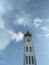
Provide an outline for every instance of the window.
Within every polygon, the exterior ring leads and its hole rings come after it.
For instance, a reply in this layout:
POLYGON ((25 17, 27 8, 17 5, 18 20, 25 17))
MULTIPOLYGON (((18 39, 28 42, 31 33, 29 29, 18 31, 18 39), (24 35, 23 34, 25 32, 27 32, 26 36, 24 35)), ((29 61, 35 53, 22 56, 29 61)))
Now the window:
POLYGON ((28 56, 26 56, 26 64, 28 64, 28 56))
POLYGON ((26 47, 26 52, 28 52, 28 47, 26 47))
POLYGON ((34 63, 33 59, 33 55, 32 58, 32 65, 34 63))
POLYGON ((29 64, 31 64, 31 57, 29 55, 29 64))
POLYGON ((30 46, 30 52, 32 52, 32 48, 30 46))

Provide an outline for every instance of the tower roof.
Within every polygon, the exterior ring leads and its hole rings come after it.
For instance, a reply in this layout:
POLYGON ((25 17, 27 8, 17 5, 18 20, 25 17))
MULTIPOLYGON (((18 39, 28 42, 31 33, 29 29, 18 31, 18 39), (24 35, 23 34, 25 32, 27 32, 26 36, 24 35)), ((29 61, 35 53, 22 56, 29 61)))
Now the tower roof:
POLYGON ((23 36, 27 36, 27 37, 32 35, 29 33, 29 31, 27 31, 27 33, 23 36))

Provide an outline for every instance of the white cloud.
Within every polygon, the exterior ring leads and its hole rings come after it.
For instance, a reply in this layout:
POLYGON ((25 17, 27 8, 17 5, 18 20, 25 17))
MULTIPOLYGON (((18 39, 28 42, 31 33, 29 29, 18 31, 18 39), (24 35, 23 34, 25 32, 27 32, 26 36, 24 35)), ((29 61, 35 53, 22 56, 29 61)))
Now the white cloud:
POLYGON ((0 51, 4 50, 9 44, 10 42, 11 41, 15 39, 16 41, 17 42, 18 42, 23 39, 23 33, 21 32, 16 33, 10 30, 2 29, 0 29, 0 51))
POLYGON ((22 13, 25 15, 18 16, 16 20, 15 19, 15 23, 19 25, 20 26, 27 26, 31 28, 32 27, 38 28, 39 26, 39 28, 45 24, 47 23, 48 24, 49 19, 44 19, 40 18, 42 19, 38 18, 32 19, 30 15, 25 13, 22 13))
POLYGON ((12 37, 12 41, 14 39, 18 42, 23 39, 23 33, 22 32, 14 33, 13 31, 9 31, 9 32, 12 37))
POLYGON ((47 34, 43 35, 48 38, 49 38, 49 33, 47 34))
POLYGON ((42 19, 36 18, 35 20, 34 18, 34 23, 37 23, 42 22, 42 19))
POLYGON ((43 20, 38 18, 37 18, 33 20, 33 24, 35 27, 36 28, 37 28, 42 24, 43 20))
POLYGON ((25 15, 19 16, 18 17, 15 21, 15 23, 21 26, 25 26, 32 27, 33 24, 32 23, 30 17, 31 16, 27 14, 23 14, 25 15))
POLYGON ((31 27, 35 27, 35 29, 42 27, 44 24, 48 23, 49 19, 44 19, 36 18, 32 20, 30 17, 30 15, 24 14, 24 15, 20 17, 19 15, 17 19, 17 20, 14 22, 20 26, 27 26, 31 28, 31 27))
POLYGON ((38 23, 34 23, 32 24, 36 27, 34 28, 37 28, 42 24, 38 23))
POLYGON ((40 28, 43 30, 44 34, 43 36, 46 38, 49 38, 49 27, 43 26, 40 28))
POLYGON ((35 28, 39 28, 44 26, 43 25, 49 24, 49 19, 44 19, 40 18, 42 19, 38 18, 36 18, 33 20, 33 24, 35 28))
POLYGON ((49 28, 45 26, 42 26, 41 29, 46 32, 48 33, 49 32, 49 28))

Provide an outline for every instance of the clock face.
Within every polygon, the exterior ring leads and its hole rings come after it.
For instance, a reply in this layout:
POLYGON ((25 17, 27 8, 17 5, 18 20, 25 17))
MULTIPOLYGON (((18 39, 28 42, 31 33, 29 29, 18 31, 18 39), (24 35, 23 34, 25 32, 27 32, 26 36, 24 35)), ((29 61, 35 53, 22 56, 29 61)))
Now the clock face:
POLYGON ((30 42, 30 39, 27 39, 27 42, 30 42))

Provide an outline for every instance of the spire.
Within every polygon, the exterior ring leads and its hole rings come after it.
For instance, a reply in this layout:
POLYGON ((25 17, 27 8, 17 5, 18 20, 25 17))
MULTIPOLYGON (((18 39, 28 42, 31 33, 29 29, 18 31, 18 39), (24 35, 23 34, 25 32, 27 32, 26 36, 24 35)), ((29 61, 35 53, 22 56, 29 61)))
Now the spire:
POLYGON ((23 36, 27 36, 27 37, 32 35, 29 33, 29 31, 27 31, 27 33, 23 36))

